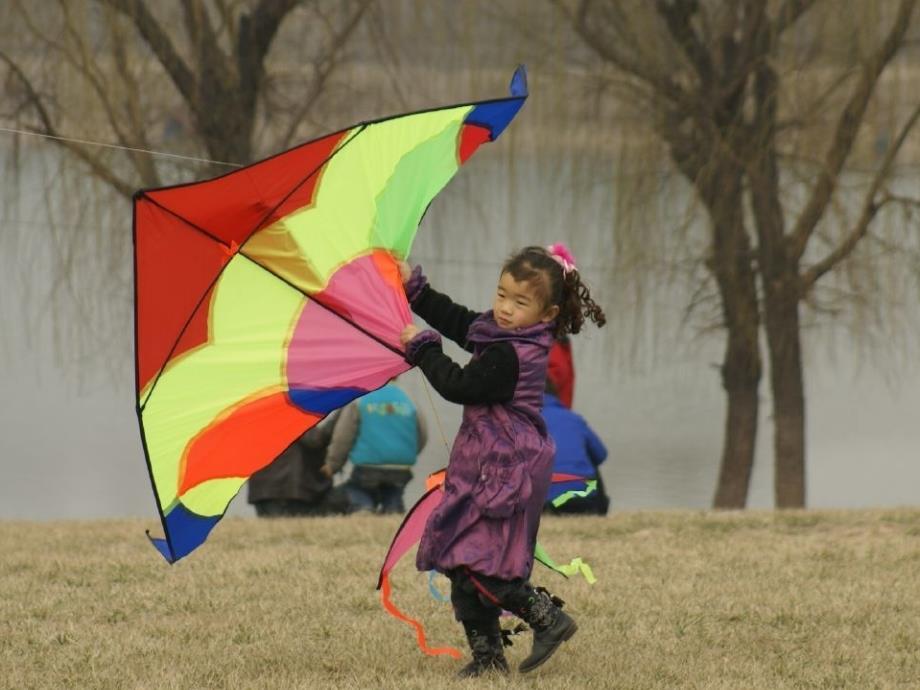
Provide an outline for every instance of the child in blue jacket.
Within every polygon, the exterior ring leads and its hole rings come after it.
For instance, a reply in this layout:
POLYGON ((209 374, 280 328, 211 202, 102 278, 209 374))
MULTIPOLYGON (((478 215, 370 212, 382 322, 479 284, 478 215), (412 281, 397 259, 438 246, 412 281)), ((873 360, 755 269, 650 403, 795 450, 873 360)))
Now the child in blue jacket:
POLYGON ((584 497, 576 496, 557 507, 552 504, 553 500, 565 491, 584 488, 582 483, 558 483, 551 486, 545 507, 546 512, 557 514, 591 514, 606 515, 609 507, 609 499, 605 493, 598 466, 607 458, 607 450, 602 441, 581 416, 566 407, 557 396, 554 384, 548 379, 542 412, 548 431, 556 446, 553 468, 554 473, 570 474, 598 481, 596 490, 584 497))

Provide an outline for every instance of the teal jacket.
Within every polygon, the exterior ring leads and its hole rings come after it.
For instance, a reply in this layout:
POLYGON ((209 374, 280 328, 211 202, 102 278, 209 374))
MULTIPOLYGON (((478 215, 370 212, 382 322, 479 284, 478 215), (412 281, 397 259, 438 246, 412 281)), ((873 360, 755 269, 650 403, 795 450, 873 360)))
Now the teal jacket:
POLYGON ((356 466, 373 466, 405 469, 415 464, 418 454, 426 443, 426 431, 423 417, 409 396, 394 384, 388 384, 382 388, 363 396, 343 409, 328 451, 325 463, 333 473, 339 471, 348 459, 356 466))

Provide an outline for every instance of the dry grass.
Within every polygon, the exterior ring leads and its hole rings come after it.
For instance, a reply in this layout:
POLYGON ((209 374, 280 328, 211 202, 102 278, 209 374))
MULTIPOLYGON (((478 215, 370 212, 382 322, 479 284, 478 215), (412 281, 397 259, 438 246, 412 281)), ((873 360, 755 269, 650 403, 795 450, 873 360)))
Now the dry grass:
MULTIPOLYGON (((451 687, 615 688, 920 688, 920 512, 904 510, 770 514, 654 513, 619 514, 609 519, 545 519, 541 539, 556 558, 583 555, 594 567, 600 582, 566 581, 541 568, 534 578, 565 598, 581 626, 579 634, 553 660, 531 676, 460 682, 451 678, 459 664, 445 657, 428 659, 416 650, 411 630, 383 613, 373 588, 378 567, 396 519, 342 518, 279 521, 225 520, 204 548, 176 566, 168 567, 145 541, 140 521, 0 524, 0 688, 430 688, 451 687)), ((394 575, 396 601, 426 621, 433 644, 461 645, 462 635, 447 606, 429 598, 425 578, 404 561, 394 575)), ((530 641, 526 637, 509 651, 513 664, 525 655, 530 641)))

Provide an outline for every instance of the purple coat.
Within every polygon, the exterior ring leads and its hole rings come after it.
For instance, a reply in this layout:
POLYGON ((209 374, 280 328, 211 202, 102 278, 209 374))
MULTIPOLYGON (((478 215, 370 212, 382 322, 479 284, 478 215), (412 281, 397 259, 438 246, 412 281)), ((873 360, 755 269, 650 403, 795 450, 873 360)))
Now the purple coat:
MULTIPOLYGON (((496 325, 491 311, 474 317, 466 332, 466 346, 474 351, 471 367, 487 348, 498 343, 509 343, 517 360, 517 378, 511 399, 506 402, 464 405, 463 419, 452 449, 445 479, 443 499, 428 519, 417 553, 417 567, 422 571, 434 569, 444 573, 463 565, 478 573, 503 579, 528 578, 532 570, 536 538, 543 506, 549 489, 553 465, 554 445, 548 434, 541 415, 549 351, 553 341, 551 324, 540 323, 525 329, 505 330, 496 325)), ((412 351, 435 335, 429 331, 421 334, 409 344, 409 357, 412 362, 412 351)))

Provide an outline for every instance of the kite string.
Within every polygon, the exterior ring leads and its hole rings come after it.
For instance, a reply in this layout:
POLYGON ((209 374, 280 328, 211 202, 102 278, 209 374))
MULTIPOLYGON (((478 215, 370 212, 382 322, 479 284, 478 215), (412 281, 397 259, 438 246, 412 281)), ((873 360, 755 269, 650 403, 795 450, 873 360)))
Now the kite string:
POLYGON ((442 422, 434 403, 426 377, 422 374, 420 370, 416 369, 417 370, 421 379, 433 413, 437 424, 442 441, 449 457, 449 443, 443 428, 442 422))
POLYGON ((175 158, 205 163, 221 165, 239 168, 244 166, 241 164, 171 153, 94 141, 48 134, 19 129, 0 127, 0 132, 11 133, 44 138, 66 142, 143 153, 159 156, 175 158))

